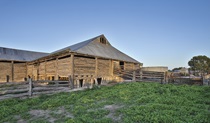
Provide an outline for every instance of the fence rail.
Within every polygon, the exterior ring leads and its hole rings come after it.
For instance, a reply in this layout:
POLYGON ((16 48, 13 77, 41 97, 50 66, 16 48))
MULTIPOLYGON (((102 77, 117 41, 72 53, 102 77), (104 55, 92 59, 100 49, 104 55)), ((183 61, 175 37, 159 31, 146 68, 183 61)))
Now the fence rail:
POLYGON ((115 69, 114 71, 114 75, 122 78, 126 80, 139 81, 153 81, 166 82, 167 80, 165 73, 166 72, 162 72, 146 71, 142 71, 141 69, 135 70, 127 70, 119 69, 115 69))
MULTIPOLYGON (((34 95, 47 94, 52 94, 50 93, 69 91, 79 87, 78 85, 78 81, 90 80, 90 79, 95 81, 97 84, 98 80, 95 76, 88 74, 81 74, 79 75, 74 75, 74 77, 69 76, 68 79, 68 81, 64 81, 56 80, 55 81, 49 80, 43 80, 33 81, 33 80, 29 78, 27 81, 21 82, 12 82, 0 83, 0 100, 8 98, 21 97, 29 97, 34 95), (77 83, 74 83, 75 82, 77 83)), ((88 86, 86 82, 87 87, 91 87, 90 86, 89 84, 88 86)))

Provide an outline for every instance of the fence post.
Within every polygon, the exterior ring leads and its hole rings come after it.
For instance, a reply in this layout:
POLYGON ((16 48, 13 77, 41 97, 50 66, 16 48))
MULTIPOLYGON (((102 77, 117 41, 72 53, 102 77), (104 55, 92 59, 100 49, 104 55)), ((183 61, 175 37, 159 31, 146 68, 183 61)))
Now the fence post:
POLYGON ((74 89, 74 84, 73 80, 69 74, 69 85, 71 89, 74 89))
POLYGON ((132 81, 135 82, 136 82, 136 71, 134 70, 133 72, 133 76, 132 81))
POLYGON ((140 70, 140 81, 144 80, 143 79, 142 74, 143 76, 143 73, 141 69, 140 70))
POLYGON ((98 81, 96 77, 95 80, 95 85, 98 85, 98 81))
POLYGON ((32 80, 31 78, 28 78, 29 84, 29 96, 32 96, 33 92, 33 89, 32 91, 33 87, 32 80))

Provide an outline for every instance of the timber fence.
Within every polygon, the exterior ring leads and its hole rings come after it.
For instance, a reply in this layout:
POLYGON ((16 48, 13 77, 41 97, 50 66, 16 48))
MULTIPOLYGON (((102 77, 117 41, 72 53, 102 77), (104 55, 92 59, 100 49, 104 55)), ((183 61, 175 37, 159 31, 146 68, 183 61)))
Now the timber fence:
POLYGON ((148 71, 142 71, 141 69, 133 70, 127 70, 119 69, 115 69, 114 71, 114 75, 119 77, 124 78, 122 79, 129 81, 127 80, 134 81, 144 81, 151 82, 149 81, 154 82, 159 82, 164 83, 168 81, 168 79, 166 75, 166 72, 162 72, 148 71))
POLYGON ((75 91, 80 90, 84 88, 90 88, 94 85, 92 84, 98 85, 102 84, 102 79, 100 78, 96 78, 92 75, 86 74, 88 75, 83 75, 85 74, 81 75, 74 75, 74 77, 69 76, 68 79, 68 81, 62 81, 58 80, 54 81, 48 80, 42 80, 34 81, 30 78, 27 79, 29 80, 22 82, 12 82, 0 83, 0 100, 9 98, 22 97, 29 97, 44 94, 52 94, 58 92, 64 92, 75 91))

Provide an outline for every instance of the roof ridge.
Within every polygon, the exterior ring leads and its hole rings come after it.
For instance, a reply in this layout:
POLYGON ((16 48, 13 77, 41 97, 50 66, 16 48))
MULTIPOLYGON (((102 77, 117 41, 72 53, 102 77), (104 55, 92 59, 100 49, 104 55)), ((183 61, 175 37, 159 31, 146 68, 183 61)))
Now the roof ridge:
MULTIPOLYGON (((74 50, 74 51, 79 49, 87 45, 93 41, 97 38, 105 35, 102 34, 100 35, 99 35, 95 37, 89 39, 75 44, 70 46, 71 47, 72 46, 73 47, 75 45, 82 44, 80 43, 85 43, 85 45, 83 45, 74 50), (87 42, 87 43, 86 44, 86 42, 87 42)), ((71 50, 71 49, 70 48, 70 50, 71 50)))
POLYGON ((87 40, 82 41, 78 43, 76 43, 72 45, 66 47, 55 51, 50 53, 51 54, 57 53, 63 51, 67 50, 74 51, 78 50, 78 49, 82 48, 87 45, 93 41, 97 38, 105 35, 102 34, 100 35, 99 35, 95 37, 91 38, 87 40))

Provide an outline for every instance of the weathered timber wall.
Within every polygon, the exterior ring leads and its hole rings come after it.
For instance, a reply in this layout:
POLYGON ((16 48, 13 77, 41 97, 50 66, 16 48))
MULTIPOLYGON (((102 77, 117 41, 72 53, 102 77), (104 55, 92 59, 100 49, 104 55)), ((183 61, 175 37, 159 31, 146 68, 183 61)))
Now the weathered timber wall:
POLYGON ((17 82, 24 81, 27 75, 26 74, 26 63, 14 63, 14 81, 17 82))
POLYGON ((39 64, 39 75, 40 75, 44 76, 45 72, 45 62, 43 62, 39 64))
POLYGON ((32 75, 33 80, 37 80, 38 78, 38 67, 40 66, 36 65, 33 65, 33 77, 32 75))
POLYGON ((161 67, 142 67, 142 71, 149 71, 160 72, 164 72, 168 71, 168 67, 163 67, 159 66, 161 67))
POLYGON ((56 60, 51 60, 53 61, 47 61, 46 64, 46 72, 47 76, 52 75, 54 76, 55 74, 55 68, 56 70, 55 65, 56 60))
POLYGON ((133 70, 134 68, 134 63, 130 63, 126 62, 124 64, 124 69, 127 70, 133 70))
POLYGON ((12 81, 12 65, 11 64, 13 63, 9 62, 0 62, 0 82, 6 82, 6 78, 7 80, 6 76, 9 75, 9 80, 12 81))
POLYGON ((115 70, 116 69, 120 69, 119 61, 113 61, 114 69, 115 70))
POLYGON ((39 62, 38 71, 37 69, 38 76, 38 80, 45 80, 45 62, 41 62, 40 64, 39 62))
POLYGON ((106 77, 110 76, 110 72, 109 74, 110 71, 109 70, 111 66, 110 65, 109 60, 102 59, 98 59, 98 76, 101 77, 106 77))
POLYGON ((33 77, 33 71, 34 65, 27 65, 27 76, 33 77))
POLYGON ((95 59, 89 58, 79 57, 75 56, 74 59, 74 74, 93 74, 94 76, 95 72, 95 59))
POLYGON ((63 76, 68 77, 70 75, 71 69, 71 62, 70 57, 66 57, 68 58, 58 59, 58 76, 63 76))

